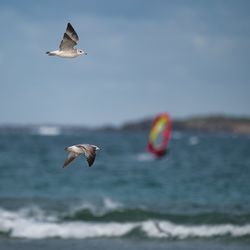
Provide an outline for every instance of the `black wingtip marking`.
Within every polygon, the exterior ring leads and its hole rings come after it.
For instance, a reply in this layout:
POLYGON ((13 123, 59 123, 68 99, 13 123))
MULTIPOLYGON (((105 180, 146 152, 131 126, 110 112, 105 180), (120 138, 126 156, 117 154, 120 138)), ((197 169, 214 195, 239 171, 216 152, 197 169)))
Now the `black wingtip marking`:
POLYGON ((87 160, 90 168, 92 166, 95 160, 96 154, 96 148, 91 146, 89 149, 89 158, 88 156, 87 160))
POLYGON ((93 164, 95 160, 95 155, 92 155, 88 158, 87 159, 89 167, 91 167, 93 164))
POLYGON ((76 32, 71 24, 72 23, 69 23, 67 24, 66 33, 69 32, 69 34, 70 38, 74 40, 76 43, 79 39, 79 38, 76 32))

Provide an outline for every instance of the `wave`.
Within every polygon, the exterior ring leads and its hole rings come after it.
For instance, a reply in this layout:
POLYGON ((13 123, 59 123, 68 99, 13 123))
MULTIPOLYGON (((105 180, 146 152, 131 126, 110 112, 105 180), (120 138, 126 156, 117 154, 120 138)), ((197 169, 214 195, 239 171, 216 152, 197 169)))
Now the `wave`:
POLYGON ((56 126, 40 126, 36 129, 35 133, 43 136, 56 136, 60 134, 61 132, 60 128, 56 126))
POLYGON ((236 225, 242 225, 250 222, 250 214, 243 214, 239 215, 235 214, 236 215, 214 212, 201 213, 193 214, 182 214, 162 213, 157 211, 153 211, 141 208, 129 208, 121 207, 116 209, 107 211, 102 210, 102 212, 91 209, 85 208, 78 210, 76 210, 72 213, 67 213, 61 218, 64 220, 69 221, 82 221, 105 222, 113 221, 118 222, 124 222, 128 221, 135 222, 146 220, 161 220, 170 221, 175 223, 188 224, 199 225, 204 223, 210 225, 217 224, 219 225, 228 223, 236 225))
POLYGON ((155 159, 151 154, 147 153, 138 153, 136 157, 137 161, 142 162, 154 161, 155 159))
POLYGON ((124 210, 121 208, 109 211, 101 215, 95 214, 88 209, 84 209, 62 218, 59 214, 49 215, 43 210, 38 208, 26 208, 15 211, 9 211, 4 209, 0 209, 0 235, 5 235, 11 238, 22 238, 35 239, 54 238, 56 237, 66 239, 73 238, 77 239, 107 237, 138 237, 176 239, 199 238, 224 237, 236 238, 243 237, 250 237, 250 223, 241 224, 225 223, 218 224, 198 223, 193 223, 183 222, 183 217, 179 223, 173 221, 172 215, 160 214, 138 209, 124 210), (84 214, 78 214, 82 212, 84 214))
POLYGON ((78 215, 78 214, 85 213, 92 215, 91 214, 98 216, 101 216, 109 212, 122 209, 123 208, 123 204, 119 203, 121 202, 114 201, 108 197, 104 197, 102 200, 101 205, 94 204, 90 202, 86 202, 86 201, 81 204, 72 206, 70 209, 69 213, 66 212, 66 217, 68 216, 73 218, 76 217, 76 220, 78 215))
POLYGON ((120 202, 115 201, 108 197, 104 197, 99 204, 88 202, 84 202, 78 205, 71 206, 69 210, 63 213, 60 218, 63 220, 83 221, 106 222, 112 221, 121 222, 131 221, 134 222, 152 219, 153 220, 163 220, 170 221, 175 223, 188 224, 193 224, 197 225, 202 224, 222 224, 229 223, 239 225, 250 223, 250 213, 232 213, 212 212, 180 213, 166 212, 153 209, 147 208, 143 206, 137 207, 129 207, 124 204, 120 202))
POLYGON ((193 146, 199 144, 199 138, 197 136, 193 136, 189 138, 189 145, 193 146))

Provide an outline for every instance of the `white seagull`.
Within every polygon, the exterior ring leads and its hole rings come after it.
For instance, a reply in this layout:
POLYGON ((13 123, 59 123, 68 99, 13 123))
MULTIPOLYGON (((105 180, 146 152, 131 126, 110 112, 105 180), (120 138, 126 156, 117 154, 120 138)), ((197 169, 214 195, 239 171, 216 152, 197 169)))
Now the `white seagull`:
POLYGON ((65 148, 65 151, 69 152, 69 154, 64 163, 63 168, 67 167, 75 158, 81 154, 83 154, 86 158, 88 162, 89 167, 91 167, 93 165, 95 158, 96 154, 96 150, 100 150, 99 149, 97 146, 88 144, 77 144, 79 145, 75 145, 68 147, 65 148))
POLYGON ((52 51, 50 52, 45 52, 50 56, 57 56, 67 58, 73 58, 82 55, 87 55, 87 53, 80 49, 75 48, 74 46, 76 46, 79 39, 77 34, 74 29, 70 23, 67 24, 66 32, 65 32, 62 40, 59 47, 59 50, 52 51))

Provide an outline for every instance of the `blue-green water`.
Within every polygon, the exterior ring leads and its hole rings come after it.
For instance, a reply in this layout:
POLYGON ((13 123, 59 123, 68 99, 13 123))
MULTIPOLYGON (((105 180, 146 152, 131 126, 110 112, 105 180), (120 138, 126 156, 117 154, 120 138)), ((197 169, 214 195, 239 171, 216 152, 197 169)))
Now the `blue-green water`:
MULTIPOLYGON (((141 249, 182 249, 183 241, 186 249, 222 249, 233 244, 233 249, 242 249, 250 244, 250 137, 225 134, 200 134, 176 132, 172 135, 169 155, 161 160, 155 160, 145 152, 147 136, 146 132, 92 132, 78 134, 61 134, 50 136, 35 134, 0 134, 0 242, 8 249, 17 241, 20 248, 20 242, 27 239, 33 242, 51 242, 62 240, 68 244, 74 240, 90 242, 96 238, 96 242, 105 240, 106 249, 116 249, 125 244, 125 249, 140 249, 140 246, 132 244, 132 241, 141 242, 141 249), (90 143, 101 147, 93 167, 89 168, 85 159, 80 157, 66 169, 62 168, 66 153, 64 147, 79 143, 90 143), (213 247, 216 242, 220 247, 213 247), (155 246, 150 248, 144 246, 155 246)), ((100 249, 90 244, 88 249, 100 249)))

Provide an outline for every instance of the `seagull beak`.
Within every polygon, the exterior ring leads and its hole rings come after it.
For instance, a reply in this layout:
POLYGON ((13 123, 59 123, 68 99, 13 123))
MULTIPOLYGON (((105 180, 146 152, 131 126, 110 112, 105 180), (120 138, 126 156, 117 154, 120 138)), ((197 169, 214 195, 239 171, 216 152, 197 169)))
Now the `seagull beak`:
POLYGON ((87 52, 84 52, 84 55, 87 55, 87 52))

